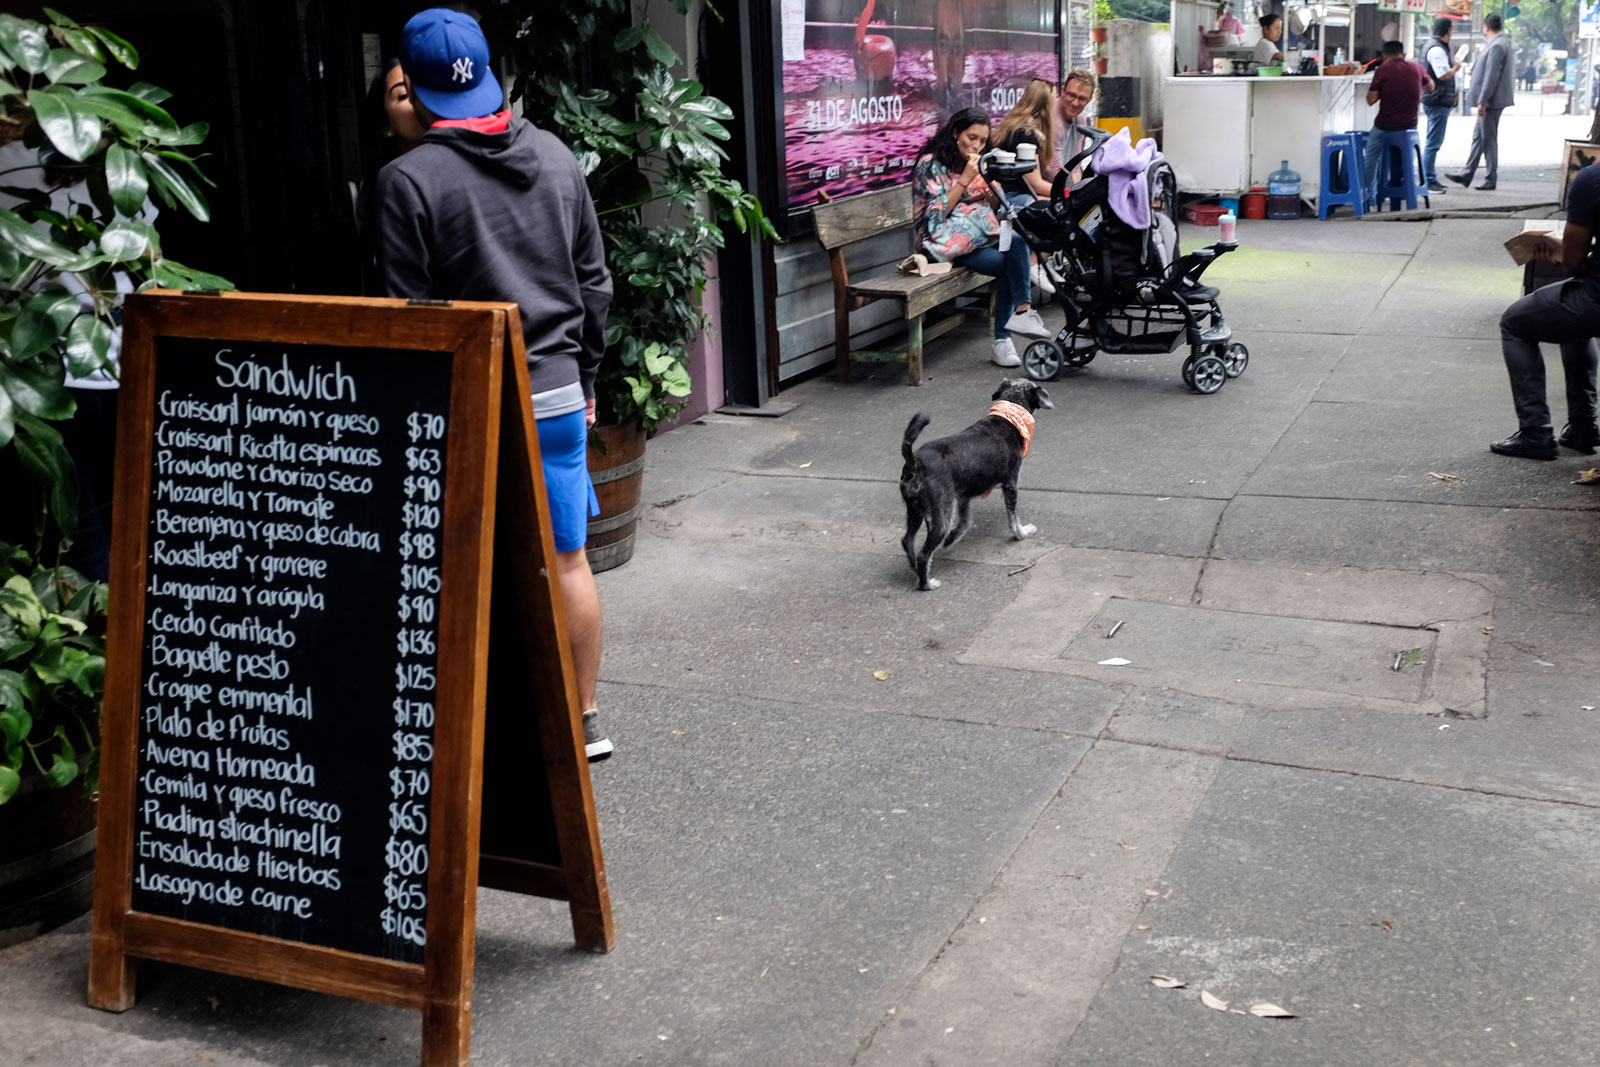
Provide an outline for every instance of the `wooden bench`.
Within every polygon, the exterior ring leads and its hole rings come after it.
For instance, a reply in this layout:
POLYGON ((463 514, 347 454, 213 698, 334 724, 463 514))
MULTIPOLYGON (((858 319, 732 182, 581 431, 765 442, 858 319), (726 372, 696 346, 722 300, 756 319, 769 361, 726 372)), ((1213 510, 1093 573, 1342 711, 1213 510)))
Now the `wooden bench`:
POLYGON ((922 384, 923 344, 961 325, 965 312, 954 312, 924 328, 923 317, 938 306, 991 283, 993 278, 956 266, 949 273, 927 277, 897 273, 850 284, 843 250, 849 245, 896 229, 912 227, 915 208, 910 184, 862 194, 815 206, 812 210, 818 239, 829 255, 833 281, 836 375, 841 382, 849 380, 851 356, 884 363, 891 359, 907 363, 907 384, 922 384), (889 353, 865 351, 851 353, 849 313, 881 300, 899 301, 907 327, 906 349, 889 353))

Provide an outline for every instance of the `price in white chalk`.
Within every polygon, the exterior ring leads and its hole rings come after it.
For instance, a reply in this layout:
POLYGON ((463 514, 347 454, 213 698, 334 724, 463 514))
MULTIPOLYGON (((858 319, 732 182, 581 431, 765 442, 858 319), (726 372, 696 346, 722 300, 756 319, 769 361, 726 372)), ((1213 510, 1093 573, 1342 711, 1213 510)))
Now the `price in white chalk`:
POLYGON ((400 629, 397 634, 397 647, 400 655, 432 655, 436 649, 434 636, 431 631, 419 629, 400 629))
POLYGON ((413 412, 407 418, 409 438, 413 443, 420 439, 437 440, 444 436, 446 423, 444 415, 413 412))
POLYGON ((415 761, 424 762, 431 761, 433 756, 433 747, 427 735, 396 730, 392 735, 392 751, 396 758, 403 761, 415 761))
POLYGON ((394 801, 389 805, 391 830, 421 835, 427 833, 428 817, 425 807, 421 801, 394 801))
POLYGON ((423 910, 426 906, 426 894, 420 884, 392 873, 385 876, 384 885, 386 902, 406 911, 423 910))
POLYGON ((407 564, 402 566, 401 577, 402 588, 406 590, 420 590, 427 593, 437 594, 441 588, 439 570, 435 567, 407 564))
POLYGON ((403 488, 408 498, 420 497, 425 502, 438 502, 442 494, 441 484, 437 478, 414 475, 408 475, 403 482, 403 488))
POLYGON ((432 529, 440 526, 441 514, 438 507, 407 502, 403 507, 403 520, 407 526, 414 526, 432 529))
POLYGON ((402 692, 407 689, 433 690, 436 685, 436 675, 433 667, 423 664, 396 664, 396 690, 402 692))
POLYGON ((414 617, 418 623, 426 624, 434 621, 436 610, 436 602, 432 597, 425 595, 401 595, 398 600, 397 612, 399 620, 403 623, 408 622, 414 617))
POLYGON ((428 851, 426 845, 419 842, 391 840, 386 845, 386 863, 391 870, 404 876, 420 875, 428 870, 428 851))
POLYGON ((408 447, 405 451, 407 467, 408 471, 420 471, 426 474, 438 474, 442 472, 442 464, 439 450, 435 448, 428 448, 408 447))
POLYGON ((401 938, 417 945, 425 945, 425 930, 424 919, 420 916, 411 916, 399 914, 391 907, 386 907, 380 915, 383 932, 401 938))
POLYGON ((403 727, 432 728, 435 718, 434 705, 430 702, 396 698, 392 706, 396 713, 395 719, 396 725, 403 727))
POLYGON ((431 790, 431 778, 427 769, 413 769, 391 768, 390 772, 391 792, 392 797, 411 796, 426 796, 431 790))

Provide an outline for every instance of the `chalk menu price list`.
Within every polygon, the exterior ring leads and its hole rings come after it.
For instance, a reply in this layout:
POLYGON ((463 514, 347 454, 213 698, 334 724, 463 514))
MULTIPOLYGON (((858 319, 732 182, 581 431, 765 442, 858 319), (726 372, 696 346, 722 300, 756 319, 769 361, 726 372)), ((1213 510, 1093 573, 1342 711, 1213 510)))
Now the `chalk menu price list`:
POLYGON ((158 337, 134 823, 133 910, 420 964, 425 940, 430 805, 451 358, 448 353, 158 337))

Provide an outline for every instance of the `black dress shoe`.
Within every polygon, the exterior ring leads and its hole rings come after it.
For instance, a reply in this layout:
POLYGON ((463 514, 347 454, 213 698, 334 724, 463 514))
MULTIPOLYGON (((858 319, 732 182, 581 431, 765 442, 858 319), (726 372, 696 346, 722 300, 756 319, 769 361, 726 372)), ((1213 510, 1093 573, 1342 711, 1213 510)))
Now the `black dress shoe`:
POLYGON ((1496 189, 1496 183, 1486 182, 1476 186, 1476 189, 1483 191, 1492 191, 1496 189))
POLYGON ((1559 454, 1554 436, 1549 426, 1536 429, 1520 429, 1505 439, 1491 443, 1490 450, 1495 453, 1513 457, 1546 460, 1555 460, 1559 454))
POLYGON ((1447 179, 1465 187, 1470 186, 1472 179, 1472 174, 1445 174, 1447 179))
POLYGON ((1556 442, 1561 446, 1583 454, 1593 455, 1600 447, 1600 429, 1593 424, 1575 428, 1569 422, 1562 430, 1556 442))

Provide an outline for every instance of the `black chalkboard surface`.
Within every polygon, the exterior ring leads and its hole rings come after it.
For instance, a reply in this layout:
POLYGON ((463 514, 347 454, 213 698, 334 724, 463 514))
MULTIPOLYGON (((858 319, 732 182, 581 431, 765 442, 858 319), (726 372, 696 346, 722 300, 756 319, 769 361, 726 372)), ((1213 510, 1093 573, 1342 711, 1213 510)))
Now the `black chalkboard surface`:
POLYGON ((427 842, 437 650, 440 531, 451 376, 451 354, 162 337, 157 339, 141 711, 134 816, 133 907, 144 912, 393 959, 421 962, 425 937, 427 842))

